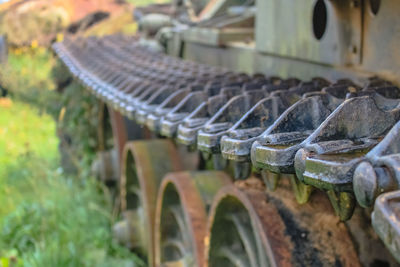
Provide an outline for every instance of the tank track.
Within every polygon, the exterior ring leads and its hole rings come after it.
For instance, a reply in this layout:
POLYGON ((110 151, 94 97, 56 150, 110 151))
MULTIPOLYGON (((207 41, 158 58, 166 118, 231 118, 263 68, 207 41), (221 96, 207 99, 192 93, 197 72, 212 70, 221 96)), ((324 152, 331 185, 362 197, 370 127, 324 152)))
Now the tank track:
MULTIPOLYGON (((141 190, 147 179, 157 181, 150 194, 158 194, 157 200, 145 200, 155 204, 155 215, 147 215, 148 220, 154 220, 155 230, 141 229, 149 221, 130 227, 153 233, 145 237, 136 231, 134 241, 128 238, 132 248, 145 239, 151 240, 150 249, 142 249, 150 257, 149 264, 157 266, 284 266, 288 265, 321 266, 343 265, 354 266, 366 263, 357 254, 356 248, 346 243, 353 238, 344 225, 336 223, 350 220, 357 205, 367 208, 374 206, 372 224, 376 232, 398 261, 400 261, 399 193, 400 177, 399 165, 400 89, 389 82, 373 77, 360 84, 346 79, 332 82, 318 76, 306 82, 295 78, 268 77, 262 74, 248 75, 184 60, 153 51, 141 45, 137 37, 109 36, 102 38, 70 39, 54 44, 53 49, 78 81, 115 111, 132 121, 151 130, 155 136, 166 137, 157 144, 128 143, 123 153, 122 198, 127 200, 128 169, 135 165, 131 172, 148 172, 143 166, 160 171, 138 179, 136 190, 141 190), (201 159, 217 171, 228 170, 234 182, 224 172, 181 172, 169 174, 164 178, 165 173, 185 170, 177 151, 171 153, 176 147, 170 140, 193 151, 201 151, 201 159), (152 151, 143 162, 138 162, 145 151, 152 151), (235 235, 223 234, 226 228, 228 234, 231 227, 237 229, 235 235), (313 219, 317 220, 321 227, 314 225, 313 219), (336 215, 329 210, 329 201, 336 215), (157 166, 162 161, 167 161, 162 167, 157 166), (345 253, 339 248, 349 248, 345 253), (200 181, 193 185, 190 180, 200 181), (238 248, 231 244, 241 244, 238 248)), ((129 221, 140 222, 137 213, 128 213, 129 221)), ((142 192, 130 195, 131 199, 143 199, 142 192)), ((124 210, 132 210, 128 204, 126 200, 124 210)))

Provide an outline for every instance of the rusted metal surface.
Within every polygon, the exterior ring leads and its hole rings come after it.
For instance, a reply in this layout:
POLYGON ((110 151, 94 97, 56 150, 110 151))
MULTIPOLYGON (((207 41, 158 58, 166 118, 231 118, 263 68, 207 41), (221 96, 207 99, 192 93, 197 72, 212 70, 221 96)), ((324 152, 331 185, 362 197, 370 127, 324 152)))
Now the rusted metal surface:
MULTIPOLYGON (((292 182, 295 194, 300 203, 306 202, 311 192, 311 188, 305 185, 294 176, 295 172, 294 165, 294 157, 296 153, 318 128, 321 125, 343 100, 331 93, 327 93, 326 90, 320 94, 313 94, 297 102, 286 110, 277 120, 260 135, 253 139, 251 154, 251 159, 254 166, 261 170, 264 179, 267 185, 271 185, 271 189, 274 189, 282 174, 287 174, 292 182)), ((333 87, 334 91, 344 90, 344 96, 352 87, 345 86, 343 87, 333 87)))
MULTIPOLYGON (((355 81, 344 79, 332 81, 317 77, 304 81, 293 78, 286 79, 260 74, 250 75, 170 57, 145 47, 135 38, 110 36, 102 39, 95 38, 68 40, 61 44, 56 44, 54 48, 77 79, 113 109, 114 127, 121 140, 127 139, 122 134, 124 115, 151 130, 154 134, 172 138, 192 149, 202 151, 203 159, 214 164, 214 169, 225 170, 233 166, 234 178, 246 179, 253 170, 260 172, 265 183, 273 195, 280 190, 278 185, 290 183, 295 197, 299 203, 307 203, 316 188, 325 191, 335 211, 342 221, 350 219, 356 204, 354 191, 360 203, 367 201, 370 206, 378 189, 393 190, 391 173, 382 168, 375 172, 384 177, 378 179, 382 184, 377 187, 368 181, 358 183, 353 192, 353 171, 368 152, 380 146, 382 140, 400 118, 400 88, 378 78, 355 81)), ((375 166, 368 169, 359 175, 374 180, 375 166)), ((397 155, 392 155, 388 164, 397 164, 397 155)))
MULTIPOLYGON (((222 156, 234 161, 235 178, 246 178, 249 174, 250 147, 252 147, 252 163, 257 168, 280 174, 289 174, 299 202, 306 202, 311 192, 312 188, 303 184, 305 182, 312 183, 303 179, 304 164, 298 159, 297 172, 299 180, 295 177, 294 157, 297 151, 320 141, 332 143, 335 139, 343 143, 339 148, 346 149, 350 144, 342 142, 347 130, 353 139, 370 137, 362 147, 367 148, 377 144, 377 135, 382 136, 396 120, 397 100, 384 98, 396 96, 393 92, 399 89, 379 79, 371 79, 362 91, 360 86, 348 80, 338 80, 335 84, 318 77, 305 83, 294 79, 267 78, 262 75, 250 76, 168 57, 145 49, 135 42, 127 42, 125 38, 110 37, 104 40, 92 39, 68 42, 63 46, 56 46, 60 53, 69 55, 62 57, 73 73, 81 71, 77 77, 103 99, 128 116, 145 125, 155 133, 178 139, 182 143, 200 149, 208 159, 211 155, 215 169, 224 169, 227 165, 222 156), (346 114, 348 120, 360 114, 357 108, 368 102, 371 108, 365 108, 379 120, 378 116, 392 118, 380 123, 383 128, 375 127, 379 133, 367 133, 365 127, 371 123, 345 130, 340 127, 332 127, 346 114), (112 53, 96 60, 91 64, 76 57, 81 55, 91 62, 98 52, 92 52, 94 46, 97 50, 112 53), (276 107, 269 105, 261 111, 257 110, 266 101, 274 101, 282 102, 276 107), (354 98, 341 104, 347 98, 354 98), (265 113, 272 114, 268 119, 265 113), (112 67, 103 67, 110 63, 112 67), (129 53, 130 59, 125 58, 129 53)), ((264 171, 263 175, 267 183, 274 185, 279 177, 264 171)), ((335 206, 337 197, 352 200, 350 195, 337 196, 334 189, 330 194, 335 206)), ((344 211, 343 220, 351 215, 351 211, 344 211)), ((322 188, 331 192, 331 188, 322 188)))
POLYGON ((123 119, 123 118, 119 112, 112 109, 109 109, 112 126, 114 141, 114 145, 115 143, 118 152, 119 158, 122 159, 122 155, 124 148, 124 146, 127 142, 127 133, 123 119))
MULTIPOLYGON (((229 159, 237 161, 250 161, 250 151, 252 144, 260 138, 259 136, 277 120, 282 113, 294 104, 298 105, 297 101, 301 100, 302 96, 306 97, 317 94, 324 85, 315 85, 312 83, 302 83, 296 87, 290 88, 280 88, 280 90, 272 93, 270 97, 260 101, 235 124, 226 134, 222 140, 221 145, 221 149, 223 156, 229 159), (274 107, 275 101, 280 101, 280 107, 274 107)), ((324 88, 322 94, 326 93, 328 89, 340 90, 346 93, 348 86, 339 86, 339 88, 334 86, 324 88)), ((327 98, 335 102, 335 101, 340 102, 341 101, 334 96, 330 97, 330 94, 327 98)))
POLYGON ((156 220, 156 266, 205 266, 204 252, 205 240, 207 240, 207 215, 214 196, 221 187, 231 183, 229 176, 221 172, 209 172, 180 172, 168 174, 163 180, 159 190, 157 203, 156 220))
POLYGON ((120 194, 121 208, 123 212, 127 213, 125 222, 119 224, 116 228, 130 227, 126 231, 130 233, 130 247, 144 257, 148 259, 149 266, 153 266, 154 252, 154 235, 154 221, 157 191, 164 175, 169 172, 178 171, 182 169, 181 163, 176 149, 172 142, 167 140, 153 140, 149 141, 137 141, 128 143, 125 147, 123 161, 122 174, 120 184, 120 194), (134 235, 139 234, 140 238, 134 235))
MULTIPOLYGON (((297 152, 295 165, 298 178, 306 183, 325 190, 334 191, 329 194, 339 194, 344 198, 348 198, 349 202, 353 202, 352 187, 353 173, 356 165, 362 160, 363 155, 377 144, 399 119, 400 110, 397 106, 399 102, 384 100, 385 106, 379 106, 379 101, 372 102, 370 97, 354 98, 350 101, 360 101, 353 106, 358 110, 350 116, 345 103, 334 112, 326 122, 319 127, 320 133, 304 147, 297 152), (330 130, 334 129, 335 125, 342 130, 333 131, 333 135, 324 134, 324 128, 330 130), (393 106, 387 105, 392 102, 393 106)), ((354 204, 347 203, 344 211, 342 215, 343 219, 347 219, 351 214, 351 209, 354 204)), ((342 213, 340 209, 338 212, 342 213)))
POLYGON ((208 266, 335 266, 360 266, 355 247, 348 231, 343 224, 339 224, 336 218, 326 209, 327 199, 321 194, 312 198, 312 202, 299 208, 297 203, 290 191, 288 182, 275 192, 265 194, 262 182, 254 177, 245 181, 237 182, 235 186, 228 186, 220 190, 215 198, 210 214, 209 221, 210 238, 208 242, 208 266))
POLYGON ((121 171, 121 163, 123 156, 123 152, 124 146, 129 140, 142 139, 148 138, 148 134, 138 125, 134 121, 129 121, 118 112, 109 107, 103 102, 99 100, 98 122, 97 133, 98 141, 98 145, 96 158, 92 165, 92 170, 97 177, 108 185, 112 186, 116 185, 119 179, 121 171))

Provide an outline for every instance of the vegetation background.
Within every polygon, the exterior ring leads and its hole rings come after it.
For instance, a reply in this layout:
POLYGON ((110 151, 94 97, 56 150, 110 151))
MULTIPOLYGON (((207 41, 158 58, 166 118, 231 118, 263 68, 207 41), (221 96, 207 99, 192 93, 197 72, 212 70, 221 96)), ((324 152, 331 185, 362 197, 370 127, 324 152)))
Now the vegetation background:
POLYGON ((61 41, 71 23, 80 23, 99 10, 109 13, 107 18, 87 28, 81 29, 77 34, 100 36, 113 33, 134 34, 137 28, 136 24, 132 19, 133 6, 149 4, 152 0, 133 0, 129 2, 103 0, 99 1, 87 0, 85 5, 79 5, 80 0, 30 0, 26 1, 14 0, 0 5, 0 34, 6 34, 9 44, 8 61, 0 66, 0 85, 8 90, 9 94, 7 98, 0 98, 0 204, 0 266, 144 266, 143 261, 113 241, 110 230, 112 224, 118 219, 112 216, 112 203, 109 191, 91 176, 90 167, 95 155, 97 144, 96 128, 97 124, 96 117, 98 106, 98 101, 72 79, 64 67, 55 57, 49 45, 56 40, 61 41))

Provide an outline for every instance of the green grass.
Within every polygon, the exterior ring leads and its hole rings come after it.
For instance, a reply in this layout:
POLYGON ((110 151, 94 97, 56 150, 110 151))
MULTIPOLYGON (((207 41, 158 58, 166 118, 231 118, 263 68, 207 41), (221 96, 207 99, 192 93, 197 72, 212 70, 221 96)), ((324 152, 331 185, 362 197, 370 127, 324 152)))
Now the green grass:
MULTIPOLYGON (((10 107, 0 107, 0 166, 7 166, 22 156, 33 154, 47 162, 56 161, 58 155, 57 148, 58 140, 55 135, 56 131, 55 124, 52 120, 51 117, 45 114, 39 115, 37 109, 22 103, 16 102, 10 107)), ((0 170, 0 176, 2 173, 3 167, 0 170)))
MULTIPOLYGON (((90 168, 97 146, 97 100, 76 83, 66 85, 70 75, 49 49, 34 46, 10 49, 8 63, 0 67, 0 83, 8 89, 14 102, 0 100, 0 267, 21 266, 139 266, 144 265, 136 256, 114 242, 111 235, 111 227, 115 219, 111 217, 112 204, 108 193, 104 186, 90 178, 90 168), (57 132, 68 137, 70 157, 78 171, 67 171, 69 167, 64 164, 65 171, 59 162, 65 163, 65 157, 59 157, 57 132)), ((129 25, 118 30, 132 32, 136 31, 136 24, 131 22, 131 13, 116 19, 116 25, 129 25)), ((116 29, 108 27, 106 33, 116 29)), ((149 0, 139 0, 145 3, 149 0)))
POLYGON ((30 78, 28 79, 23 79, 27 81, 29 85, 33 85, 39 82, 47 85, 41 89, 51 90, 54 89, 51 80, 48 79, 52 72, 52 69, 55 63, 55 59, 50 51, 42 47, 38 47, 36 48, 18 48, 13 51, 9 53, 8 63, 10 68, 9 69, 14 71, 23 78, 30 78))
POLYGON ((125 249, 115 244, 111 237, 110 228, 113 220, 110 216, 111 205, 101 185, 92 180, 82 180, 64 175, 58 163, 56 128, 54 121, 49 115, 40 114, 39 110, 23 103, 17 102, 5 105, 0 103, 0 204, 0 266, 128 266, 136 266, 132 263, 140 261, 125 249))
POLYGON ((57 116, 60 108, 60 95, 56 92, 57 86, 56 81, 64 79, 67 73, 53 73, 59 68, 56 68, 58 62, 50 50, 42 47, 32 48, 27 47, 9 50, 8 64, 2 66, 0 70, 0 83, 10 91, 14 98, 30 103, 39 108, 41 112, 46 112, 55 117, 57 116))

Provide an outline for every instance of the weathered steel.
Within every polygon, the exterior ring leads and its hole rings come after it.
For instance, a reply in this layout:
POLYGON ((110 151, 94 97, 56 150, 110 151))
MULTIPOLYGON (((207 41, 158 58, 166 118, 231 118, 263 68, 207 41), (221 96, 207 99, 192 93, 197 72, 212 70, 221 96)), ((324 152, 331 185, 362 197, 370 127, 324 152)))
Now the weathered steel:
POLYGON ((374 210, 372 214, 372 224, 375 230, 392 254, 399 262, 400 260, 400 213, 399 215, 400 207, 400 191, 393 191, 395 192, 386 193, 382 195, 376 200, 374 210))
MULTIPOLYGON (((265 184, 273 190, 267 193, 268 200, 277 198, 287 204, 279 195, 287 196, 288 183, 292 186, 297 202, 304 203, 308 201, 315 186, 326 192, 332 205, 342 220, 350 219, 355 205, 353 190, 362 206, 371 206, 380 191, 390 191, 398 188, 397 170, 399 161, 395 149, 387 155, 376 153, 375 158, 366 156, 394 140, 382 141, 383 137, 399 119, 399 88, 378 78, 358 79, 354 82, 340 78, 357 76, 360 69, 348 71, 349 64, 361 64, 362 47, 357 36, 346 36, 351 32, 358 32, 362 26, 356 23, 345 26, 344 22, 361 14, 362 8, 353 0, 353 6, 341 5, 320 0, 313 2, 304 0, 302 10, 326 8, 328 19, 326 33, 314 25, 314 33, 321 41, 305 48, 298 44, 298 32, 292 36, 273 36, 278 40, 296 40, 281 47, 297 46, 295 50, 282 51, 268 50, 268 54, 259 53, 251 43, 239 44, 227 40, 225 49, 192 43, 200 40, 186 40, 174 35, 179 47, 179 54, 185 57, 192 51, 191 58, 237 70, 267 70, 263 66, 274 67, 275 61, 266 62, 267 58, 274 58, 289 64, 291 72, 277 70, 281 77, 267 76, 260 74, 251 75, 170 57, 144 45, 136 38, 109 36, 104 38, 68 39, 62 44, 56 44, 55 49, 75 77, 112 109, 114 126, 121 140, 126 139, 121 132, 127 117, 152 130, 154 134, 174 138, 192 149, 198 148, 206 161, 213 159, 215 169, 226 169, 229 159, 236 178, 247 178, 252 169, 261 172, 265 184), (331 66, 316 63, 333 63, 347 66, 333 71, 331 66), (305 81, 281 78, 299 74, 305 81), (335 47, 335 36, 341 36, 346 39, 335 47), (322 73, 333 82, 320 78, 308 79, 322 73), (351 49, 346 53, 345 48, 348 44, 351 49), (359 171, 352 178, 356 166, 359 171), (309 72, 311 66, 319 66, 309 72)), ((269 259, 279 258, 280 251, 266 252, 266 243, 251 235, 245 236, 245 251, 236 253, 228 244, 222 245, 224 257, 245 262, 243 266, 263 266, 269 259), (251 247, 257 247, 256 252, 249 253, 251 247)), ((124 215, 132 221, 123 227, 137 230, 130 242, 145 247, 146 231, 138 231, 144 224, 138 212, 130 210, 124 215)), ((223 211, 234 209, 229 219, 221 218, 228 225, 250 229, 248 222, 258 221, 253 214, 242 222, 241 208, 228 201, 223 211)), ((312 203, 289 211, 302 219, 312 225, 317 219, 307 207, 315 205, 311 197, 312 203)), ((160 258, 164 265, 182 264, 191 257, 183 259, 161 250, 160 258)), ((325 253, 335 253, 324 259, 323 264, 329 265, 339 252, 331 252, 343 242, 335 239, 325 253)), ((280 205, 273 201, 262 208, 278 210, 278 217, 273 216, 268 220, 287 220, 279 212, 280 205)), ((309 226, 315 236, 315 240, 305 242, 313 248, 319 238, 326 241, 320 230, 309 226)), ((161 150, 155 146, 150 149, 156 163, 163 161, 155 155, 161 150)), ((197 28, 211 29, 211 20, 198 23, 197 28)), ((329 213, 327 197, 322 194, 319 200, 329 213)), ((212 264, 219 257, 215 249, 210 249, 212 264)), ((185 214, 185 210, 173 207, 170 213, 185 214)), ((169 220, 163 219, 159 228, 170 227, 169 220)), ((329 231, 339 231, 330 218, 329 231)), ((230 241, 233 235, 219 239, 222 243, 230 241)), ((142 193, 137 190, 130 197, 140 198, 142 193)), ((265 198, 263 187, 258 187, 259 196, 265 198)), ((182 254, 192 250, 190 246, 183 246, 182 254)), ((185 31, 183 27, 172 30, 173 34, 185 31)), ((301 43, 309 44, 309 36, 305 36, 301 43)), ((173 231, 162 231, 160 235, 173 234, 173 231)), ((221 15, 221 25, 229 24, 221 15)), ((203 162, 202 168, 208 168, 210 162, 203 162)), ((293 29, 305 27, 303 22, 293 29)), ((277 241, 285 243, 284 236, 277 241)), ((149 170, 156 167, 149 163, 149 170)), ((314 191, 319 197, 322 192, 314 191)), ((238 189, 230 188, 231 193, 238 189)))
POLYGON ((357 163, 361 161, 363 154, 375 146, 400 118, 399 100, 392 100, 384 99, 379 95, 375 94, 372 96, 367 96, 348 100, 344 103, 334 112, 329 117, 311 136, 304 141, 301 149, 297 151, 295 163, 297 177, 306 183, 322 189, 330 191, 331 196, 337 195, 339 203, 336 210, 343 219, 348 219, 351 214, 351 210, 354 206, 353 202, 352 189, 352 179, 354 169, 357 163), (341 202, 344 201, 344 206, 341 202))
MULTIPOLYGON (((395 56, 400 37, 395 27, 388 26, 398 24, 398 14, 400 10, 400 4, 395 1, 380 1, 376 0, 354 1, 322 1, 304 0, 293 3, 289 1, 273 1, 264 0, 256 2, 255 44, 246 40, 239 42, 231 42, 222 48, 189 41, 185 42, 184 58, 218 66, 228 67, 232 70, 255 72, 262 72, 283 77, 297 76, 303 79, 308 79, 314 76, 322 76, 332 79, 347 77, 356 78, 376 74, 399 83, 399 58, 395 56), (319 41, 316 37, 314 31, 315 27, 325 29, 319 41), (323 3, 326 7, 326 17, 319 15, 323 12, 323 8, 315 8, 317 3, 323 3), (378 6, 376 14, 372 11, 371 2, 378 6)), ((173 38, 178 38, 183 33, 177 33, 173 38)))
MULTIPOLYGON (((183 32, 183 39, 187 41, 217 46, 223 46, 233 42, 251 41, 254 40, 254 27, 255 9, 251 6, 237 6, 236 9, 224 10, 224 13, 220 14, 213 18, 201 21, 195 25, 197 27, 191 27, 183 32)), ((234 1, 224 1, 231 7, 234 1)))
POLYGON ((385 192, 398 189, 400 185, 400 179, 399 172, 400 160, 399 156, 400 150, 400 123, 398 122, 390 131, 380 143, 364 156, 359 158, 357 161, 353 177, 353 189, 358 202, 361 206, 366 207, 372 206, 377 196, 385 192))
POLYGON ((177 138, 179 142, 188 146, 197 147, 197 134, 199 130, 203 128, 204 124, 227 102, 232 98, 237 95, 241 93, 241 88, 237 86, 229 87, 221 87, 220 93, 218 95, 208 98, 207 101, 201 104, 190 114, 186 117, 178 127, 178 136, 177 138))
POLYGON ((99 101, 97 136, 98 145, 96 154, 96 158, 92 165, 92 169, 95 175, 102 181, 111 186, 115 186, 119 179, 121 171, 121 164, 119 164, 123 157, 123 152, 124 146, 129 140, 142 139, 149 137, 146 131, 134 122, 128 120, 118 112, 114 110, 101 101, 99 101))
MULTIPOLYGON (((251 81, 242 81, 242 76, 224 77, 223 76, 218 79, 203 82, 207 84, 205 88, 199 91, 190 93, 179 103, 164 117, 161 120, 161 134, 168 137, 175 137, 176 135, 179 124, 192 113, 197 110, 199 106, 206 105, 206 101, 214 96, 218 95, 222 92, 224 88, 231 87, 241 87, 242 91, 249 91, 255 88, 263 87, 263 85, 272 82, 267 80, 263 77, 247 78, 251 81)), ((237 91, 241 88, 237 88, 237 91)))
MULTIPOLYGON (((243 116, 245 116, 248 111, 262 99, 271 95, 279 96, 279 91, 289 86, 291 82, 296 82, 295 80, 283 81, 271 79, 273 80, 266 80, 260 83, 256 83, 248 86, 244 85, 244 92, 240 95, 234 97, 218 110, 215 115, 210 118, 199 131, 197 145, 199 150, 207 154, 211 154, 214 160, 214 167, 217 169, 223 169, 226 164, 222 159, 220 153, 220 142, 223 136, 227 134, 243 116)), ((301 98, 296 94, 301 94, 310 90, 314 90, 312 85, 306 85, 304 84, 298 87, 292 88, 289 94, 292 98, 301 98)), ((248 172, 249 171, 240 171, 244 166, 239 166, 235 165, 237 171, 235 173, 235 178, 246 177, 248 172)), ((283 107, 281 107, 279 113, 283 112, 283 107)))
POLYGON ((115 232, 125 232, 129 233, 128 244, 130 248, 134 250, 147 259, 149 266, 154 266, 154 230, 156 202, 157 191, 164 175, 169 172, 182 170, 182 167, 179 155, 173 143, 167 140, 152 140, 150 141, 137 141, 128 143, 125 147, 123 161, 122 174, 120 184, 120 194, 121 208, 125 216, 125 221, 114 226, 115 232))
POLYGON ((326 207, 327 199, 322 195, 315 196, 311 203, 299 207, 290 190, 287 183, 275 192, 270 192, 266 194, 261 181, 254 177, 245 181, 236 182, 235 186, 228 186, 221 189, 215 198, 210 212, 209 223, 210 238, 206 240, 208 255, 208 266, 293 266, 361 266, 357 257, 357 253, 350 234, 345 226, 338 224, 335 218, 326 207), (330 234, 326 233, 325 229, 330 229, 330 234))
POLYGON ((295 176, 294 163, 294 157, 298 149, 300 149, 305 141, 343 100, 327 93, 320 93, 303 99, 297 102, 289 108, 263 133, 259 136, 252 146, 251 153, 251 159, 253 164, 256 168, 261 169, 264 180, 274 188, 281 175, 279 174, 287 174, 292 182, 294 191, 299 202, 305 203, 311 193, 311 188, 298 181, 295 176), (274 175, 270 172, 278 174, 274 175))
MULTIPOLYGON (((232 127, 222 139, 221 144, 221 151, 224 157, 236 161, 250 161, 250 150, 252 145, 267 128, 272 125, 274 121, 278 119, 278 115, 301 99, 303 93, 303 97, 311 96, 313 90, 318 91, 319 89, 311 86, 307 87, 303 84, 289 90, 285 90, 284 86, 281 90, 272 93, 271 97, 261 100, 232 127), (273 102, 278 101, 281 103, 281 111, 272 105, 271 101, 273 102), (279 112, 273 116, 275 112, 279 112)), ((346 85, 334 85, 336 86, 327 87, 322 90, 323 93, 328 93, 338 97, 344 98, 347 92, 348 94, 353 87, 346 85)))
POLYGON ((361 59, 361 44, 362 38, 361 34, 362 12, 362 6, 361 1, 352 1, 342 0, 338 1, 308 0, 301 0, 294 3, 289 0, 271 1, 265 0, 261 0, 256 2, 257 8, 256 22, 260 25, 256 29, 256 49, 260 51, 282 56, 301 59, 303 60, 342 66, 353 64, 358 65, 361 59))
POLYGON ((159 190, 157 203, 155 236, 156 250, 156 266, 205 266, 204 252, 205 242, 207 238, 207 229, 206 225, 208 210, 217 191, 222 187, 231 183, 229 176, 221 172, 180 172, 168 174, 163 180, 159 190))

